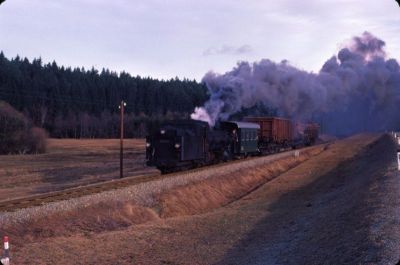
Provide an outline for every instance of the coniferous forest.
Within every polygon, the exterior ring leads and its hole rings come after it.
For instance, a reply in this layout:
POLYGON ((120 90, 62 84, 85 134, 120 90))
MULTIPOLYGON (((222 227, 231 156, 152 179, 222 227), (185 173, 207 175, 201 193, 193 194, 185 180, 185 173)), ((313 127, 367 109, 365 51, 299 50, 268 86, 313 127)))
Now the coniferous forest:
POLYGON ((208 98, 206 86, 193 80, 183 79, 159 80, 148 77, 133 76, 125 72, 118 73, 105 69, 100 70, 59 66, 56 62, 45 64, 39 59, 29 60, 18 56, 9 60, 1 51, 0 56, 0 100, 8 103, 23 114, 36 126, 45 129, 51 137, 66 138, 111 138, 118 137, 120 116, 118 107, 122 99, 127 103, 125 110, 125 133, 127 137, 142 137, 155 126, 164 120, 171 119, 188 118, 195 106, 201 106, 208 98))

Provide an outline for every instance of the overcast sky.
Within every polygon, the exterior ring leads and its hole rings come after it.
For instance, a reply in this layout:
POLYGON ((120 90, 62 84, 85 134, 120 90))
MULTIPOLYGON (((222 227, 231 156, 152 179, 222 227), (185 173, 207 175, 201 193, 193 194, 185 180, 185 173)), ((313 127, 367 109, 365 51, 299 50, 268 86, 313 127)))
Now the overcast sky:
POLYGON ((0 49, 10 58, 19 55, 31 59, 41 57, 45 63, 55 60, 59 65, 93 67, 100 69, 104 67, 118 72, 124 70, 134 75, 151 76, 157 78, 185 77, 200 80, 209 69, 221 73, 230 70, 239 60, 258 61, 263 58, 268 58, 278 62, 286 59, 293 65, 302 69, 316 72, 328 58, 335 54, 342 45, 353 36, 368 31, 385 41, 388 55, 400 60, 400 8, 394 0, 281 0, 277 1, 267 0, 229 0, 142 0, 8 0, 0 6, 0 49))

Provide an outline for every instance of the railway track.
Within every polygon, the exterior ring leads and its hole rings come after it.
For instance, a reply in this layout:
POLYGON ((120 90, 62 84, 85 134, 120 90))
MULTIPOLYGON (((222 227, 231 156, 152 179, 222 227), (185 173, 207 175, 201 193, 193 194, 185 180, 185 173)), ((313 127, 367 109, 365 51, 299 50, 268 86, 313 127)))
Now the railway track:
POLYGON ((105 191, 126 187, 132 185, 136 185, 145 182, 156 180, 166 176, 167 175, 163 175, 151 173, 147 174, 137 175, 120 179, 116 179, 77 187, 69 188, 63 190, 50 192, 18 198, 7 200, 0 201, 0 212, 13 211, 24 208, 27 208, 35 206, 39 206, 47 203, 59 201, 83 196, 98 193, 105 191))
MULTIPOLYGON (((146 182, 172 177, 178 174, 183 174, 206 170, 212 168, 225 166, 229 164, 233 164, 259 158, 257 157, 249 157, 249 158, 237 160, 206 166, 185 171, 171 173, 162 175, 159 173, 151 173, 132 176, 119 179, 115 179, 87 185, 77 187, 69 188, 63 190, 50 192, 13 199, 0 201, 0 212, 11 212, 20 209, 43 205, 47 203, 65 200, 93 194, 111 190, 118 189, 146 182)), ((292 155, 293 151, 287 151, 285 152, 277 153, 274 155, 275 159, 286 157, 292 155)), ((298 150, 303 150, 314 147, 308 147, 298 150)))

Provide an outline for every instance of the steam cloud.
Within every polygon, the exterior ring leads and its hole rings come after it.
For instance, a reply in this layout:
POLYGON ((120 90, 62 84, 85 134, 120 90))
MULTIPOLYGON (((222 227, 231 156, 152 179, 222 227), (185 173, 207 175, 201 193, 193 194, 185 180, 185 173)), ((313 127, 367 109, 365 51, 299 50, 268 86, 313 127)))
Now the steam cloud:
POLYGON ((210 71, 204 76, 203 81, 207 86, 210 93, 210 98, 203 107, 197 107, 191 117, 194 119, 206 121, 213 126, 217 120, 226 120, 232 115, 244 109, 253 107, 259 103, 278 109, 280 115, 301 121, 308 121, 312 120, 320 123, 326 132, 338 134, 349 134, 361 131, 377 131, 398 129, 400 125, 400 71, 399 63, 394 59, 386 59, 384 48, 385 42, 365 31, 361 36, 353 38, 347 46, 339 51, 338 55, 327 60, 318 74, 311 73, 297 69, 285 61, 278 63, 265 59, 255 63, 239 62, 233 70, 221 75, 210 71))

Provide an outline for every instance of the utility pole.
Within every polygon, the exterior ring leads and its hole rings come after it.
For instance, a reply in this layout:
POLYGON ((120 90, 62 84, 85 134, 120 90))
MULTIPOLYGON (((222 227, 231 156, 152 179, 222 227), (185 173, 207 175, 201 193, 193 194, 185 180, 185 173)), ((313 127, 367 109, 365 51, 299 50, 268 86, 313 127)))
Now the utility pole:
POLYGON ((126 104, 127 103, 122 100, 119 107, 120 111, 120 178, 123 178, 123 148, 124 130, 124 111, 126 104))

